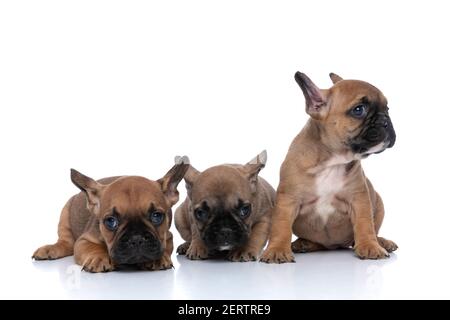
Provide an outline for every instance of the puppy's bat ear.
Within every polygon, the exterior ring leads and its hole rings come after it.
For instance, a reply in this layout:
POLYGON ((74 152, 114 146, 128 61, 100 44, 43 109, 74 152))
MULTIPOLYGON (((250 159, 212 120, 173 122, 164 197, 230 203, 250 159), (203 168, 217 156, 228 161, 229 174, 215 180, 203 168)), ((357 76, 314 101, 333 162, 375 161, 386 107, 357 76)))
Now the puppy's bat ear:
POLYGON ((306 74, 300 72, 296 72, 295 77, 296 81, 300 87, 304 95, 306 104, 306 112, 313 118, 318 120, 323 119, 328 115, 327 97, 326 90, 322 90, 318 88, 306 74))
POLYGON ((249 180, 251 186, 252 192, 257 192, 258 175, 261 170, 265 167, 267 160, 267 154, 266 150, 263 150, 263 151, 250 161, 246 164, 244 166, 244 170, 245 174, 249 180))
POLYGON ((343 78, 338 75, 334 73, 330 73, 329 76, 332 81, 333 84, 337 84, 336 83, 343 80, 343 78))
POLYGON ((96 215, 99 213, 100 203, 100 199, 103 191, 105 187, 105 185, 99 183, 93 179, 81 173, 74 169, 71 169, 71 181, 85 194, 87 201, 87 207, 92 213, 96 215))
POLYGON ((183 178, 189 166, 189 159, 186 155, 182 157, 175 157, 175 165, 165 174, 163 178, 156 181, 161 185, 161 189, 167 198, 171 207, 177 202, 179 198, 179 194, 177 188, 178 184, 183 178))
POLYGON ((192 187, 194 183, 197 179, 201 172, 199 171, 190 164, 184 177, 187 193, 188 197, 191 198, 192 187))

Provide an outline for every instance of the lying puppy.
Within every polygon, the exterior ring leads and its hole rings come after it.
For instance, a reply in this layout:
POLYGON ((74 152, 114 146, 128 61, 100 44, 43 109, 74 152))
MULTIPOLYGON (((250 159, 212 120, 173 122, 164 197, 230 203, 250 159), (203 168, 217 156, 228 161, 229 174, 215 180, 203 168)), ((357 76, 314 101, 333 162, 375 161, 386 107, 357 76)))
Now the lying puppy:
POLYGON ((111 271, 122 266, 133 265, 145 270, 162 270, 172 268, 171 255, 173 248, 172 235, 169 230, 172 220, 172 214, 171 207, 177 202, 179 197, 177 187, 189 167, 187 157, 183 157, 177 164, 172 167, 164 177, 156 181, 152 181, 142 177, 134 176, 115 177, 107 178, 96 181, 72 169, 71 174, 71 180, 82 192, 69 199, 62 211, 58 228, 58 241, 52 245, 47 245, 37 249, 33 255, 34 260, 49 260, 61 258, 73 254, 77 264, 82 265, 84 270, 92 272, 102 272, 111 271))
POLYGON ((280 182, 277 192, 276 207, 274 211, 272 228, 268 247, 262 256, 261 261, 272 263, 294 262, 293 252, 309 252, 326 249, 353 247, 357 256, 361 258, 377 259, 387 257, 388 253, 397 249, 397 245, 393 242, 377 236, 384 217, 384 210, 381 198, 363 172, 360 160, 372 154, 381 152, 395 144, 396 136, 388 112, 387 101, 381 91, 366 82, 354 80, 345 80, 334 74, 329 74, 335 86, 327 90, 321 90, 304 74, 297 71, 295 78, 302 90, 306 101, 306 111, 311 117, 306 125, 293 141, 280 171, 280 182), (292 232, 299 238, 291 245, 292 232))
POLYGON ((186 182, 188 196, 175 213, 175 225, 182 237, 186 242, 178 247, 177 253, 184 254, 190 259, 205 259, 216 254, 225 252, 231 261, 255 261, 258 257, 266 243, 271 223, 271 212, 274 204, 275 190, 263 179, 257 175, 265 165, 268 154, 264 151, 246 165, 221 165, 213 167, 201 172, 190 166, 184 178, 186 182))

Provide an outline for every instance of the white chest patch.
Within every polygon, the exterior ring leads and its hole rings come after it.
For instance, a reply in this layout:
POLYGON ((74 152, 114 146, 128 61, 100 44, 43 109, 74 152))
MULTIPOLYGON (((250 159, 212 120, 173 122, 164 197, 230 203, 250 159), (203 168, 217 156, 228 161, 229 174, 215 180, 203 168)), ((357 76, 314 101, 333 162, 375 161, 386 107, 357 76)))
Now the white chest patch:
POLYGON ((335 209, 332 203, 337 193, 342 190, 345 184, 345 164, 336 164, 336 159, 331 159, 330 162, 331 166, 327 166, 317 173, 315 183, 317 201, 315 205, 315 213, 321 217, 324 223, 328 220, 329 216, 335 213, 335 209))
POLYGON ((231 245, 227 245, 225 246, 221 246, 217 249, 220 251, 230 250, 232 247, 231 245))

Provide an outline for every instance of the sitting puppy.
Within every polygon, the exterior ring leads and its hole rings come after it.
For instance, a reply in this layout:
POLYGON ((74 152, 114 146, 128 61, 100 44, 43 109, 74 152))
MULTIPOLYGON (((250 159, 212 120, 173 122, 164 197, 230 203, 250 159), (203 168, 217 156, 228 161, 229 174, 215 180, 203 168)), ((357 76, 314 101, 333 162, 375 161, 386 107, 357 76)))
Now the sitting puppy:
POLYGON ((381 152, 395 144, 396 136, 388 112, 387 100, 380 90, 366 82, 354 80, 345 80, 334 74, 329 74, 335 86, 327 90, 321 90, 304 74, 297 71, 295 78, 302 90, 306 100, 306 111, 311 117, 308 122, 292 143, 280 172, 280 182, 277 192, 276 206, 274 210, 273 223, 268 247, 262 256, 261 261, 272 263, 294 262, 293 252, 309 252, 326 249, 353 247, 357 256, 361 258, 377 259, 387 257, 388 253, 398 249, 394 242, 377 236, 384 217, 383 201, 365 175, 360 160, 372 154, 381 152), (292 231, 299 238, 291 244, 292 231))
POLYGON ((275 190, 263 179, 257 175, 265 165, 268 154, 264 151, 246 165, 221 165, 213 167, 201 172, 190 166, 184 178, 186 182, 188 196, 175 213, 175 225, 182 237, 186 242, 178 247, 177 253, 184 254, 190 259, 204 259, 217 254, 227 254, 228 259, 232 261, 255 261, 258 257, 266 243, 271 224, 271 212, 274 204, 275 190))
POLYGON ((156 181, 152 181, 142 177, 134 176, 112 177, 96 181, 72 169, 71 174, 71 180, 82 192, 69 199, 62 211, 58 227, 58 241, 52 245, 47 245, 37 249, 33 255, 34 260, 50 260, 60 258, 74 254, 76 263, 83 266, 84 270, 92 272, 104 272, 132 265, 145 270, 162 270, 172 268, 171 255, 173 248, 173 242, 172 235, 169 230, 172 220, 172 214, 171 207, 177 202, 179 197, 177 187, 189 167, 187 157, 183 157, 177 164, 172 167, 164 177, 156 181))

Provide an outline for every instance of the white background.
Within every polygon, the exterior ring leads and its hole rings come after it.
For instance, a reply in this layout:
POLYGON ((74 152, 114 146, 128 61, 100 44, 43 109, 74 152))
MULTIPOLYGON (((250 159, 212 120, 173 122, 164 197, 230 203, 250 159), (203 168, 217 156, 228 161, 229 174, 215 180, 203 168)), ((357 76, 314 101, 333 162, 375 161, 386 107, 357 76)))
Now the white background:
MULTIPOLYGON (((450 223, 449 200, 449 124, 448 79, 450 72, 448 37, 450 23, 446 1, 161 1, 59 1, 3 1, 0 5, 0 135, 1 143, 0 298, 211 298, 450 298, 448 231, 450 223), (38 246, 55 241, 60 210, 68 198, 77 191, 69 180, 69 168, 73 167, 95 178, 117 175, 142 175, 154 179, 161 177, 172 165, 174 156, 186 154, 199 170, 226 162, 245 162, 265 148, 268 152, 268 165, 260 174, 277 187, 279 167, 290 143, 306 121, 303 96, 293 77, 296 70, 305 71, 321 88, 331 86, 327 74, 332 71, 344 77, 365 80, 379 87, 387 97, 398 140, 394 148, 365 160, 362 166, 385 201, 386 215, 381 235, 396 241, 401 248, 391 258, 383 261, 360 261, 349 251, 297 255, 297 264, 274 265, 210 261, 194 262, 173 255, 175 270, 161 272, 116 272, 105 274, 80 273, 71 257, 51 262, 33 262, 30 257, 38 246)), ((182 242, 176 235, 175 246, 182 242)), ((185 194, 183 182, 179 189, 185 194)))

